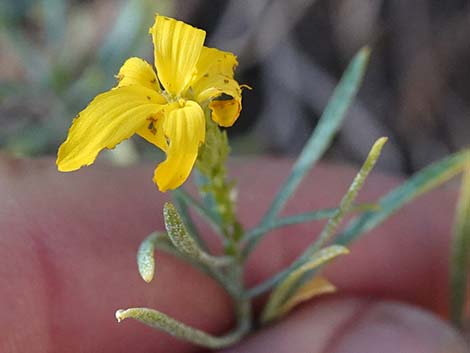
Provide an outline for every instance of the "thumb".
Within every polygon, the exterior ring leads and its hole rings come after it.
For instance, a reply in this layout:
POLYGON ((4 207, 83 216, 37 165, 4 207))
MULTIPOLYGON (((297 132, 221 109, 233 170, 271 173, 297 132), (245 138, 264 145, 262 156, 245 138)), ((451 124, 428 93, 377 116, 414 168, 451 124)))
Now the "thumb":
POLYGON ((287 353, 294 352, 325 353, 446 353, 464 353, 469 351, 462 337, 452 328, 431 313, 410 305, 388 301, 375 301, 359 299, 335 299, 316 303, 303 307, 282 321, 254 335, 235 348, 227 350, 226 353, 233 352, 245 352, 254 353, 258 352, 287 353))

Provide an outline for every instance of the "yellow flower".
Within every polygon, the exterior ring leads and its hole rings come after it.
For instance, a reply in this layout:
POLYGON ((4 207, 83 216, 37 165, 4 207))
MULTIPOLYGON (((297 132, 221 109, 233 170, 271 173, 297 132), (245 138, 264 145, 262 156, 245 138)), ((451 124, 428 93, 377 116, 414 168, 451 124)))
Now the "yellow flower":
POLYGON ((168 17, 157 15, 153 27, 149 28, 153 39, 156 73, 150 64, 139 58, 134 57, 127 60, 121 68, 117 77, 119 82, 116 87, 99 95, 74 119, 66 140, 59 148, 57 162, 59 171, 72 171, 93 163, 100 151, 105 148, 113 148, 119 143, 136 133, 165 152, 167 159, 158 165, 154 174, 154 181, 161 191, 178 188, 188 177, 196 160, 199 146, 205 141, 205 119, 203 107, 209 106, 213 120, 221 126, 227 127, 232 125, 239 115, 241 108, 241 88, 233 78, 237 61, 234 54, 203 46, 206 32, 168 17), (215 99, 223 95, 226 99, 215 99))

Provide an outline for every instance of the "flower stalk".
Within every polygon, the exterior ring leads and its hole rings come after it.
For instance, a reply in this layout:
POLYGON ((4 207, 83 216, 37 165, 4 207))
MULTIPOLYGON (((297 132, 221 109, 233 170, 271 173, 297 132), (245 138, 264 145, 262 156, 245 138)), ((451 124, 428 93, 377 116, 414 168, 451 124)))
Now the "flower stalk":
POLYGON ((224 248, 225 254, 238 257, 238 244, 242 237, 243 233, 243 228, 237 218, 235 210, 235 182, 228 180, 226 164, 230 151, 227 135, 225 131, 221 131, 211 119, 210 111, 206 108, 206 142, 200 149, 196 166, 197 169, 200 174, 199 192, 203 198, 207 200, 207 204, 216 216, 221 227, 221 230, 224 241, 224 248))

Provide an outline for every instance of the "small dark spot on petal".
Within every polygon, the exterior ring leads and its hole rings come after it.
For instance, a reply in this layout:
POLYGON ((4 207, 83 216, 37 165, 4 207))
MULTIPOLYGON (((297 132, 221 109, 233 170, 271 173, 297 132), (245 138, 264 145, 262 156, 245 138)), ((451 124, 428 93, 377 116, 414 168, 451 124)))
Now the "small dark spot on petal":
POLYGON ((155 135, 157 131, 156 130, 155 125, 154 127, 154 122, 153 120, 151 121, 150 122, 148 126, 148 129, 150 132, 151 133, 154 135, 155 135))
POLYGON ((153 84, 156 83, 156 79, 154 78, 149 82, 153 84))
POLYGON ((206 78, 209 77, 209 74, 207 73, 202 76, 206 78))
POLYGON ((147 99, 150 100, 151 100, 151 97, 150 96, 146 96, 147 99))
POLYGON ((224 83, 227 84, 229 83, 229 80, 228 79, 224 79, 224 83))

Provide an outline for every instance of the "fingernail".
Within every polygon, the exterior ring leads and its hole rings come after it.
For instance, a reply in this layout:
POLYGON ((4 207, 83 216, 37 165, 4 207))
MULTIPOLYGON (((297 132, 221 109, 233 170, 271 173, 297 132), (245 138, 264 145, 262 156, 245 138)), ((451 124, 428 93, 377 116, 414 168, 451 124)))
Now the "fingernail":
POLYGON ((462 338, 455 330, 435 316, 425 311, 409 305, 393 302, 382 302, 374 304, 359 317, 358 321, 345 327, 338 341, 332 343, 328 352, 335 353, 358 353, 373 352, 390 353, 394 352, 407 353, 468 353, 470 350, 462 338))

